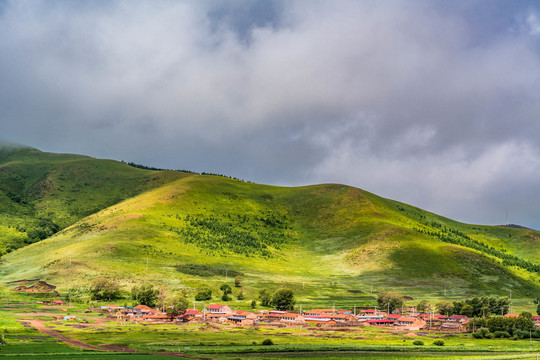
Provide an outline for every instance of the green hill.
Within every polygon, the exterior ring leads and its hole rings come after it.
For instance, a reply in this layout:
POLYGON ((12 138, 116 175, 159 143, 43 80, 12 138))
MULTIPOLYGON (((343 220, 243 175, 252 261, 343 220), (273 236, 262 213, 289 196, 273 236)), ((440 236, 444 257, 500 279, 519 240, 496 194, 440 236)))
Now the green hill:
POLYGON ((33 148, 16 145, 4 146, 0 145, 0 255, 43 239, 89 215, 149 189, 158 187, 185 174, 177 172, 162 172, 141 170, 116 161, 95 159, 90 157, 78 155, 45 153, 33 148))
MULTIPOLYGON (((261 288, 275 289, 282 286, 293 288, 303 304, 363 304, 374 300, 370 290, 393 289, 413 298, 442 298, 445 293, 451 298, 479 295, 508 295, 511 290, 514 297, 530 298, 539 295, 540 273, 540 234, 534 230, 462 224, 408 205, 385 199, 353 187, 331 184, 291 188, 253 184, 217 176, 149 171, 130 168, 121 163, 74 156, 49 154, 57 162, 53 169, 68 168, 76 175, 82 165, 94 164, 91 187, 76 190, 82 179, 73 175, 64 180, 64 191, 49 191, 31 202, 37 215, 55 208, 56 219, 66 219, 65 224, 88 211, 102 209, 49 238, 5 255, 0 269, 6 281, 38 278, 57 285, 61 290, 86 286, 95 278, 104 276, 118 280, 126 288, 147 282, 175 291, 184 288, 191 297, 199 290, 209 288, 217 294, 220 285, 226 281, 232 284, 232 277, 241 273, 246 298, 253 299, 261 288), (59 207, 51 194, 64 200, 59 207), (69 211, 59 211, 66 204, 69 211), (143 187, 140 179, 148 179, 143 187), (85 210, 73 211, 82 205, 85 210)), ((26 158, 20 162, 31 168, 31 161, 26 158)), ((36 184, 25 179, 24 184, 36 184)))

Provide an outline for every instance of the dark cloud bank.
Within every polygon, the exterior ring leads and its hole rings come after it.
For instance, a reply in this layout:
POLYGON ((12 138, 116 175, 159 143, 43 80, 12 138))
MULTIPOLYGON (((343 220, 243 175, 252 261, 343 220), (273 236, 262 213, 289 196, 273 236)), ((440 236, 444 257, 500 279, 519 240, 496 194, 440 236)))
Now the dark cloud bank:
POLYGON ((504 224, 507 207, 512 222, 540 229, 540 111, 540 11, 533 2, 463 1, 258 1, 211 2, 145 1, 80 2, 60 1, 0 1, 0 137, 50 151, 81 153, 165 167, 224 173, 264 183, 291 185, 332 182, 349 184, 466 222, 504 224))

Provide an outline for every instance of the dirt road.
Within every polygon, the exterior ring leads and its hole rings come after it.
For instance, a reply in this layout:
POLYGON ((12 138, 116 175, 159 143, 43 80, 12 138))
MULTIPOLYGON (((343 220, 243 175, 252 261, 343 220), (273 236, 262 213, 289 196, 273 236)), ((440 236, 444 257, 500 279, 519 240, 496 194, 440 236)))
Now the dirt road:
MULTIPOLYGON (((56 338, 68 345, 85 349, 98 351, 119 352, 131 353, 152 354, 147 352, 143 352, 121 345, 112 345, 94 346, 81 341, 64 336, 57 331, 50 328, 43 324, 42 320, 33 319, 35 320, 19 320, 26 327, 30 326, 43 333, 56 338)), ((204 358, 186 355, 182 353, 174 353, 159 353, 155 355, 161 355, 193 359, 208 360, 215 360, 208 358, 204 358)))
MULTIPOLYGON (((72 346, 90 350, 103 351, 119 351, 117 350, 113 350, 102 347, 91 345, 78 340, 69 338, 62 335, 58 332, 44 325, 41 320, 25 320, 20 322, 29 324, 36 329, 41 332, 58 339, 64 343, 72 346)), ((134 349, 130 349, 125 352, 136 352, 134 349)))

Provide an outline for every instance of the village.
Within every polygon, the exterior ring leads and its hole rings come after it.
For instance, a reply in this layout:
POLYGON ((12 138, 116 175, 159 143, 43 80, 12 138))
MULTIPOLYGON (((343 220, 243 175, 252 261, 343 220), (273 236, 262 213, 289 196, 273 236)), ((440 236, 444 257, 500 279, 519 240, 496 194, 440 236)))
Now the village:
MULTIPOLYGON (((412 331, 417 330, 461 333, 475 331, 469 324, 471 319, 464 315, 455 315, 447 316, 433 312, 429 313, 421 313, 416 311, 415 307, 404 308, 401 314, 387 313, 376 308, 372 309, 347 310, 325 309, 316 309, 299 311, 262 310, 255 312, 232 309, 229 305, 215 304, 209 304, 200 311, 194 308, 186 310, 183 314, 172 317, 163 309, 154 308, 144 305, 131 306, 107 305, 89 308, 89 311, 97 311, 107 316, 108 319, 121 322, 132 322, 146 324, 199 324, 203 323, 218 324, 225 326, 252 326, 259 325, 283 327, 300 326, 314 326, 320 328, 372 327, 412 331)), ((66 306, 65 302, 61 300, 51 300, 48 305, 66 306)), ((540 316, 533 316, 532 319, 536 328, 540 328, 540 316)), ((76 316, 64 316, 63 321, 77 321, 76 316)), ((519 317, 519 314, 507 313, 504 318, 519 317)))

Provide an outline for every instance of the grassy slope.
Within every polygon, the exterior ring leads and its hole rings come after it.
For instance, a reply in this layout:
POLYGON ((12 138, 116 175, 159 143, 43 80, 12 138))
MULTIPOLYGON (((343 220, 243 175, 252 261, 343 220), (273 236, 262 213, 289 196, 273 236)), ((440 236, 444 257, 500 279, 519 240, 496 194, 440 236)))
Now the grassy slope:
POLYGON ((448 227, 500 249, 504 248, 534 262, 538 259, 538 233, 524 230, 461 224, 407 205, 384 199, 355 188, 334 184, 292 188, 276 187, 246 183, 215 176, 189 175, 176 181, 129 199, 86 218, 51 238, 6 255, 1 269, 6 281, 38 277, 58 285, 62 289, 88 284, 93 278, 104 275, 116 278, 127 287, 147 281, 176 290, 186 287, 192 296, 199 289, 209 287, 216 293, 226 278, 217 272, 224 269, 243 272, 245 292, 248 299, 254 298, 259 288, 293 287, 302 303, 330 304, 335 301, 342 305, 361 305, 373 300, 369 289, 391 288, 416 298, 442 298, 445 286, 450 297, 493 294, 506 295, 511 288, 515 297, 529 297, 538 293, 539 276, 514 268, 504 268, 496 258, 467 248, 442 242, 437 238, 412 230, 419 227, 434 229, 441 226, 448 227), (216 276, 204 277, 179 272, 173 267, 178 264, 207 265, 216 271, 216 276))
POLYGON ((89 215, 142 192, 162 185, 184 175, 177 172, 159 172, 137 169, 112 160, 101 160, 79 155, 44 153, 35 149, 19 147, 14 149, 0 148, 0 254, 34 241, 28 237, 28 232, 34 229, 41 229, 40 220, 49 219, 61 229, 89 215))

